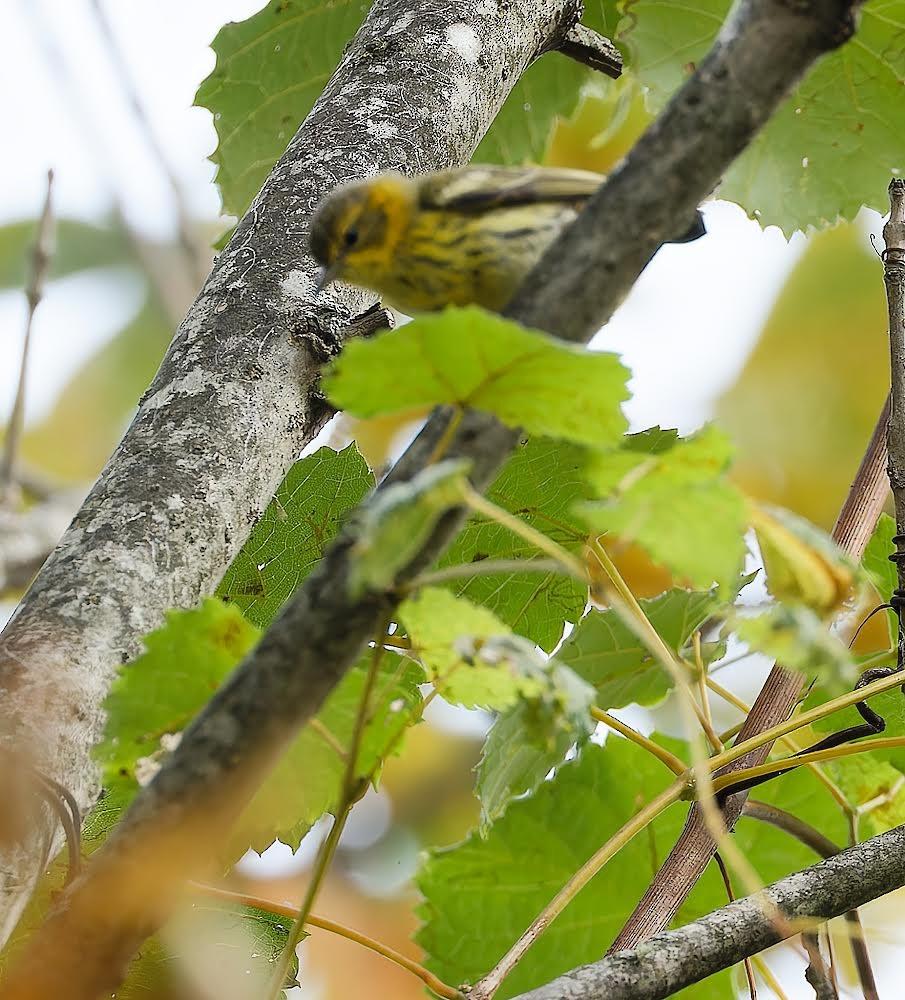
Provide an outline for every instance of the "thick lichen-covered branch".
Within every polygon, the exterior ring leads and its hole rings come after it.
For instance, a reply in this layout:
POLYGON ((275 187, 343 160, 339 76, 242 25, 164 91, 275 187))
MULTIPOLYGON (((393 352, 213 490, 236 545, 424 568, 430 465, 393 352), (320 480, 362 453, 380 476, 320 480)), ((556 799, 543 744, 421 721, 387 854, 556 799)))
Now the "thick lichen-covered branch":
MULTIPOLYGON (((322 196, 338 182, 386 167, 420 171, 466 163, 523 69, 578 18, 578 0, 532 0, 491 11, 483 0, 466 0, 450 5, 410 0, 378 0, 343 56, 341 64, 225 248, 179 330, 125 437, 0 639, 0 739, 28 755, 34 765, 72 791, 85 813, 98 795, 97 770, 89 751, 100 735, 103 699, 119 665, 136 654, 141 636, 161 624, 166 608, 191 606, 214 589, 291 464, 331 414, 317 388, 320 364, 339 349, 351 319, 373 301, 363 293, 339 286, 315 303, 316 270, 304 252, 309 215, 322 196)), ((25 840, 0 846, 0 941, 7 937, 40 874, 49 842, 61 843, 52 812, 46 809, 25 840)), ((13 792, 4 797, 5 809, 16 810, 13 792)))

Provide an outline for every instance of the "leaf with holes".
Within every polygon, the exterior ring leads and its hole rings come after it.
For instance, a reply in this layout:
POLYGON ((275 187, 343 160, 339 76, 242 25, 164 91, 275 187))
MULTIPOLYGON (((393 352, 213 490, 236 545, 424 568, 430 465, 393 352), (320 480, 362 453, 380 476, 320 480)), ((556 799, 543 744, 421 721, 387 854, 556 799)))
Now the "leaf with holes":
MULTIPOLYGON (((570 552, 581 553, 588 531, 571 509, 575 503, 592 495, 583 473, 584 451, 580 447, 546 438, 532 438, 518 446, 486 494, 489 500, 543 533, 570 552)), ((587 587, 581 582, 557 572, 513 572, 476 575, 449 583, 451 590, 488 609, 519 634, 526 636, 549 652, 560 639, 565 621, 576 622, 587 604, 587 587)), ((440 567, 483 562, 495 560, 530 560, 539 554, 534 546, 509 529, 481 515, 472 516, 439 563, 440 567)))
POLYGON ((263 629, 269 625, 284 602, 312 570, 329 542, 335 537, 347 513, 361 501, 374 485, 373 476, 353 443, 340 452, 324 447, 293 465, 277 492, 227 571, 217 591, 219 596, 237 605, 249 620, 263 629))

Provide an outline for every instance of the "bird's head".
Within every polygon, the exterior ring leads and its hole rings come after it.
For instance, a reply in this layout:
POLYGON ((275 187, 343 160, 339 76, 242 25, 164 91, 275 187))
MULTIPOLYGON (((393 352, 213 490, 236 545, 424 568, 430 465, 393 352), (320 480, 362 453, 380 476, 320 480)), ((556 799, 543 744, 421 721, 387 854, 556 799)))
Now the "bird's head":
POLYGON ((310 226, 310 252, 322 269, 318 292, 337 279, 371 287, 391 265, 397 243, 409 225, 417 197, 414 185, 399 173, 384 173, 375 177, 343 184, 326 196, 316 210, 310 226))

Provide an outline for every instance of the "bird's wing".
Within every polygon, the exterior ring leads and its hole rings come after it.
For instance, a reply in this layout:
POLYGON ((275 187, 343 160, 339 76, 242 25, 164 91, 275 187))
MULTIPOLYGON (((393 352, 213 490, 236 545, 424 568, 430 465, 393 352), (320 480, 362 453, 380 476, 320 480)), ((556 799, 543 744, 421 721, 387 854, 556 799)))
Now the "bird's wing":
POLYGON ((550 202, 580 203, 588 199, 604 180, 603 176, 592 172, 559 168, 527 167, 470 166, 466 168, 435 172, 418 179, 420 205, 424 208, 467 212, 484 210, 491 208, 550 202))

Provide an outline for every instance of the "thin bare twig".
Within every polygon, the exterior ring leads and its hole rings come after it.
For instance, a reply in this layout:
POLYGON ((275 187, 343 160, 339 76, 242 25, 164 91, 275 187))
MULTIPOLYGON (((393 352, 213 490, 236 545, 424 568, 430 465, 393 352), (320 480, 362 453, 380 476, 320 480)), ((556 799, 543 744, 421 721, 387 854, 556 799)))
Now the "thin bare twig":
POLYGON ((884 273, 888 307, 890 352, 890 410, 887 428, 888 474, 894 501, 896 525, 896 534, 893 540, 896 550, 892 557, 898 568, 898 588, 889 600, 899 617, 897 668, 902 669, 905 664, 905 619, 901 613, 905 602, 905 180, 893 178, 889 185, 890 217, 883 230, 885 249, 883 253, 884 273))
POLYGON ((15 471, 18 447, 24 427, 25 399, 29 353, 35 313, 42 299, 53 251, 54 224, 52 200, 54 170, 48 170, 46 194, 31 257, 27 283, 25 291, 28 309, 16 392, 7 430, 3 453, 0 463, 0 498, 10 503, 14 489, 15 471))
POLYGON ((105 41, 121 92, 131 105, 135 119, 161 173, 166 181, 172 196, 176 214, 178 240, 196 287, 200 287, 207 275, 209 267, 209 256, 206 246, 199 241, 194 231, 185 193, 166 152, 160 142, 146 109, 140 92, 109 19, 100 0, 93 0, 92 4, 99 30, 105 41))

